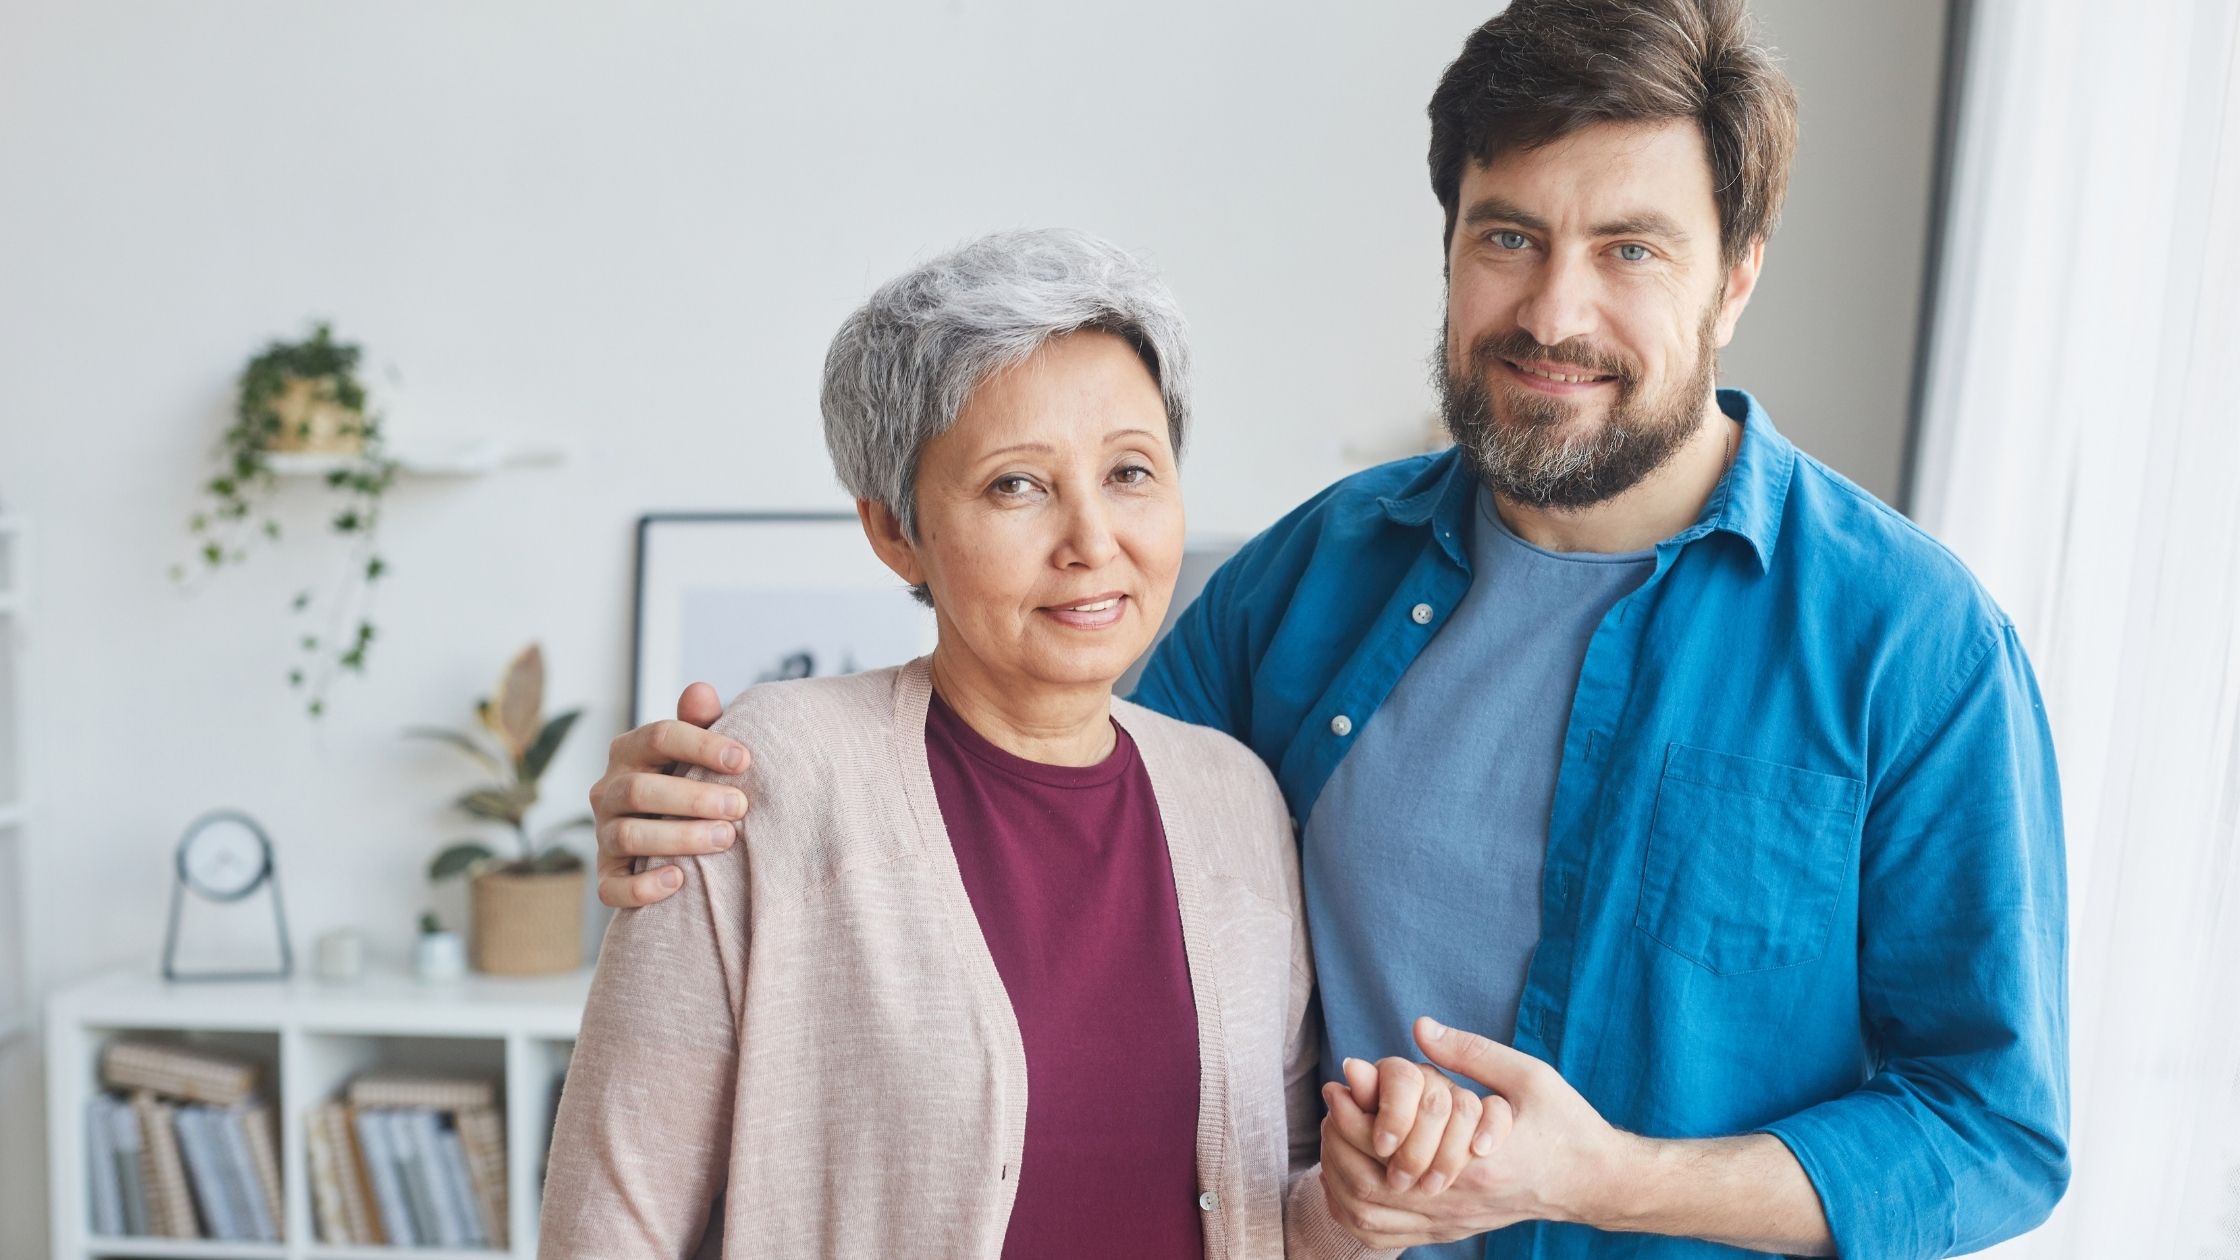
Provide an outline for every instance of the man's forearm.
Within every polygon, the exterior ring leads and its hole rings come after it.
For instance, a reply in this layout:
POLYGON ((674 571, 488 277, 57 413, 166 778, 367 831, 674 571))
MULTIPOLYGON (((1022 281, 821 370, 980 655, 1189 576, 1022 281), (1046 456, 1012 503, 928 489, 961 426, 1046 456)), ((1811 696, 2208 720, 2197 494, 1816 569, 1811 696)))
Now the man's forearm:
POLYGON ((1834 1256, 1834 1242, 1818 1194, 1800 1164, 1780 1139, 1765 1133, 1708 1140, 1663 1140, 1626 1135, 1619 1145, 1615 1164, 1592 1199, 1579 1205, 1579 1221, 1599 1229, 1701 1239, 1764 1252, 1808 1256, 1834 1256))

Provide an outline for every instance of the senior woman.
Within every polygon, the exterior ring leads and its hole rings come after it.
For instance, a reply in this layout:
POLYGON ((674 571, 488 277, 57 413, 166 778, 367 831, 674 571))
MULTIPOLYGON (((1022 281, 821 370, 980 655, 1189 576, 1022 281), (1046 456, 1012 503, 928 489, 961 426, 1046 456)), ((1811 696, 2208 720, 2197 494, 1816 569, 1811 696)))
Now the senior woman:
POLYGON ((1075 232, 987 237, 889 282, 845 322, 828 352, 822 401, 828 447, 875 552, 935 610, 939 638, 930 658, 872 674, 756 686, 735 700, 715 728, 757 750, 746 772, 723 779, 756 801, 752 841, 681 862, 679 895, 617 916, 606 937, 556 1124, 542 1216, 543 1256, 690 1256, 714 1213, 725 1256, 1358 1256, 1367 1250, 1331 1220, 1314 1164, 1320 1113, 1310 974, 1287 811, 1265 767, 1231 738, 1113 700, 1111 688, 1160 626, 1182 555, 1184 518, 1176 467, 1189 407, 1180 319, 1159 282, 1120 250, 1075 232))

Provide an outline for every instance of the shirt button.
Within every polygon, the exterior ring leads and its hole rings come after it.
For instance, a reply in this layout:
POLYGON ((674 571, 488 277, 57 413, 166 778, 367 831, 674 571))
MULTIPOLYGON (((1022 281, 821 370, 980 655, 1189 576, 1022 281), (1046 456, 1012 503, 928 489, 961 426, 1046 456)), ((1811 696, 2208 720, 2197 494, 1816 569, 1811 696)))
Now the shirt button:
POLYGON ((1354 726, 1349 717, 1342 714, 1333 717, 1330 723, 1330 729, 1334 735, 1341 737, 1349 735, 1354 726))
POLYGON ((1198 1196, 1197 1205, 1201 1211, 1212 1212, 1217 1208, 1219 1203, 1218 1197, 1213 1191, 1205 1191, 1198 1196))
POLYGON ((1411 619, 1418 625, 1427 625, 1432 619, 1434 609, 1427 603, 1417 603, 1411 611, 1411 619))

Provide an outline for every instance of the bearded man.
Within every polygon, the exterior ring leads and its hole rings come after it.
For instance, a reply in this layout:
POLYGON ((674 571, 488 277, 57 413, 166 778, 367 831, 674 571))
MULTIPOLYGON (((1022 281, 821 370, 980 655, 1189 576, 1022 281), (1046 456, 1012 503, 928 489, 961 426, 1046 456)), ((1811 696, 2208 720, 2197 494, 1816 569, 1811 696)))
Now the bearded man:
MULTIPOLYGON (((1445 211, 1446 320, 1433 361, 1454 448, 1347 477, 1260 534, 1216 574, 1152 657, 1135 700, 1248 742, 1278 777, 1296 824, 1325 1032, 1324 1185, 1339 1218, 1371 1245, 1420 1244, 1411 1257, 1707 1257, 1743 1250, 1888 1258, 1945 1256, 1982 1248, 2040 1223, 2067 1185, 2066 883, 2055 760, 2033 676, 2012 625, 1956 559, 1901 516, 1787 442, 1747 392, 1715 388, 1717 360, 1752 296, 1782 201, 1796 134, 1794 94, 1732 0, 1519 0, 1472 35, 1431 99, 1430 181, 1445 211), (1449 1105, 1429 1063, 1489 1088, 1486 1129, 1421 1144, 1418 1110, 1449 1105)), ((594 795, 610 904, 667 895, 632 856, 707 850, 693 817, 718 817, 714 797, 656 772, 673 760, 723 770, 740 747, 699 730, 718 709, 703 687, 668 721, 625 735, 594 795)))

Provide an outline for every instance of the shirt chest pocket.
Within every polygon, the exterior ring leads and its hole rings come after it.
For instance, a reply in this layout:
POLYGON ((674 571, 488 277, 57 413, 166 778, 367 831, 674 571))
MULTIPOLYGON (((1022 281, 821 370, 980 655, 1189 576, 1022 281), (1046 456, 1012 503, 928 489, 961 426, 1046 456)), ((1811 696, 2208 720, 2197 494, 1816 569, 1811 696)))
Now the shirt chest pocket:
POLYGON ((1635 926, 1669 949, 1715 973, 1727 975, 1800 965, 1818 959, 1827 948, 1834 917, 1853 869, 1864 784, 1856 779, 1675 743, 1668 746, 1648 837, 1635 926))

